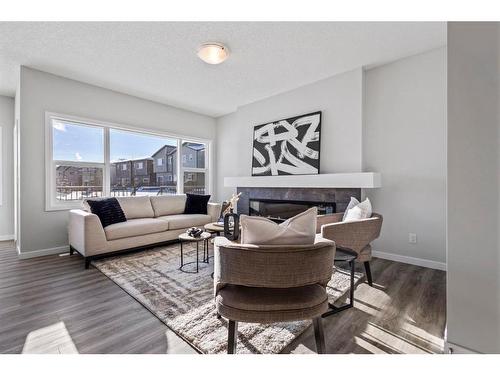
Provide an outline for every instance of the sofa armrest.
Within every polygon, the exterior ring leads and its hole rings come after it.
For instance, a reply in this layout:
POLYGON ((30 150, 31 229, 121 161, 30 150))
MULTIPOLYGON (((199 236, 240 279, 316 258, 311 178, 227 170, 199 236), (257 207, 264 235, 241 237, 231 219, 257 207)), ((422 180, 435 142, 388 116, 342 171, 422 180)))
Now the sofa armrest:
POLYGON ((222 204, 220 203, 209 202, 207 206, 207 213, 210 217, 211 215, 212 222, 216 222, 219 219, 222 207, 222 204))
POLYGON ((69 240, 69 244, 84 256, 89 256, 95 254, 97 250, 105 248, 107 241, 104 230, 98 216, 80 209, 76 209, 74 210, 70 210, 69 215, 68 234, 69 240))

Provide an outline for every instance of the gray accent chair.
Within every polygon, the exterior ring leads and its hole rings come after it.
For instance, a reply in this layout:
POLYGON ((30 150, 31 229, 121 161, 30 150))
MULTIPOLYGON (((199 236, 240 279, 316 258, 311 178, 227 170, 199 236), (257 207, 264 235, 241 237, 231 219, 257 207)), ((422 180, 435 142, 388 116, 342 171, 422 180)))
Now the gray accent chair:
POLYGON ((232 242, 223 237, 216 237, 214 245, 214 289, 217 314, 229 320, 228 325, 228 354, 236 353, 238 322, 243 322, 269 324, 278 322, 308 320, 313 320, 316 343, 318 353, 325 353, 325 343, 321 317, 328 309, 328 296, 326 292, 326 285, 332 276, 335 251, 335 243, 318 237, 313 245, 249 245, 232 242))
POLYGON ((319 215, 317 221, 317 233, 321 233, 321 237, 334 241, 336 246, 350 248, 358 254, 356 262, 363 263, 365 268, 368 284, 372 287, 372 278, 370 266, 370 261, 372 257, 372 249, 370 243, 379 237, 383 221, 382 215, 375 213, 369 218, 356 221, 346 222, 342 222, 343 213, 337 213, 328 215, 319 215))

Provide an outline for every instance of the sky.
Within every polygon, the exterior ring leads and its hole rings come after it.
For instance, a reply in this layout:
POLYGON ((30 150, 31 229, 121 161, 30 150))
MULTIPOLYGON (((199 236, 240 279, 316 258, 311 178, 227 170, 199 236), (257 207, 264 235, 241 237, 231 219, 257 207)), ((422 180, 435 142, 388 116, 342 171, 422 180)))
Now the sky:
MULTIPOLYGON (((79 125, 55 120, 53 123, 53 156, 54 160, 80 161, 104 163, 104 132, 102 128, 79 125)), ((112 162, 121 159, 135 159, 149 157, 164 145, 177 145, 175 140, 153 136, 112 129, 110 129, 110 158, 112 162)))

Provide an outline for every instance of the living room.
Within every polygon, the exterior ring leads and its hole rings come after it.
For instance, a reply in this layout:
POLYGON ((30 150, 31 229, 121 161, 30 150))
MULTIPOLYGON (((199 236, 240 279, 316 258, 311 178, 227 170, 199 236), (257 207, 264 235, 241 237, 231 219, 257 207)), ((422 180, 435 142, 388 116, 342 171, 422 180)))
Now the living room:
POLYGON ((0 176, 0 352, 7 354, 227 354, 426 354, 499 353, 498 183, 498 60, 500 28, 496 22, 343 22, 337 21, 241 22, 16 22, 0 21, 0 176))

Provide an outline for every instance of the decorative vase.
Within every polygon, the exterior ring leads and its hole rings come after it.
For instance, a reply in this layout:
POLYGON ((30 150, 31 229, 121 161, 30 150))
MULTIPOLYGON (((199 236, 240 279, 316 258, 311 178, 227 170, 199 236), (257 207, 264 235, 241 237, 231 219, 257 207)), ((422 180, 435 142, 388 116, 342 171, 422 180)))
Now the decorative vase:
POLYGON ((224 216, 224 236, 228 239, 232 241, 234 241, 238 239, 239 235, 239 215, 234 213, 229 213, 224 216), (232 226, 232 231, 231 229, 232 226))

